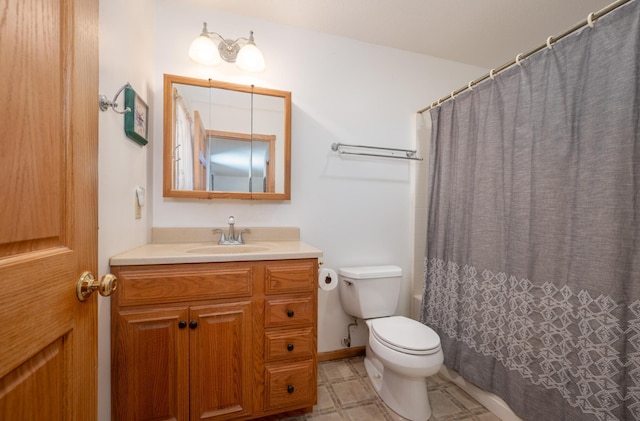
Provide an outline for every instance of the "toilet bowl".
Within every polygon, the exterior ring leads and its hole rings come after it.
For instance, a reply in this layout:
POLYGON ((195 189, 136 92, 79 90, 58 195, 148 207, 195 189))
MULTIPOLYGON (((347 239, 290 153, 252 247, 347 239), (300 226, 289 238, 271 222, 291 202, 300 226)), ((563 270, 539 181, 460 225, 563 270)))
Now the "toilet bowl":
POLYGON ((387 405, 396 413, 412 421, 426 421, 431 415, 431 408, 428 398, 426 378, 437 373, 443 363, 443 356, 438 335, 430 328, 414 320, 399 316, 365 320, 370 332, 365 359, 365 367, 376 391, 387 405))
POLYGON ((374 388, 387 406, 400 415, 412 421, 426 421, 431 415, 431 409, 428 398, 426 378, 438 372, 443 362, 443 355, 438 334, 427 326, 403 316, 394 316, 400 291, 401 268, 394 266, 369 266, 345 268, 339 270, 339 286, 342 305, 348 314, 365 320, 369 330, 368 342, 366 347, 365 368, 374 388))

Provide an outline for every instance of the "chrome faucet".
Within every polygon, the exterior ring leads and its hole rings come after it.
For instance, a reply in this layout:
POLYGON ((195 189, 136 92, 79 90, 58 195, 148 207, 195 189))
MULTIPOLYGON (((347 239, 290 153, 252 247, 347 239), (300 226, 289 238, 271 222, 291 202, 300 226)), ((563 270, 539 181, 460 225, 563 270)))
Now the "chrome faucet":
POLYGON ((236 238, 234 226, 235 224, 235 218, 231 215, 228 220, 229 228, 228 235, 225 235, 224 231, 220 229, 214 229, 213 232, 220 232, 220 238, 217 244, 226 245, 235 245, 244 244, 243 233, 251 231, 247 229, 240 230, 236 238))
POLYGON ((229 227, 229 231, 228 240, 230 241, 234 241, 235 239, 235 234, 234 230, 235 220, 233 216, 230 216, 228 220, 229 227))

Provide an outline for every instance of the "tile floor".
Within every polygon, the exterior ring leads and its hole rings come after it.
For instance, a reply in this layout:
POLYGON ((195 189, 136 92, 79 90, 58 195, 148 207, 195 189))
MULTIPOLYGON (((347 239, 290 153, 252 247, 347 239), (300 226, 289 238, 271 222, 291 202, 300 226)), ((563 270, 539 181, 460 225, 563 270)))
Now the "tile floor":
MULTIPOLYGON (((322 421, 402 421, 406 419, 389 410, 377 395, 367 377, 363 361, 363 356, 344 359, 324 362, 319 363, 318 378, 318 404, 314 407, 313 412, 302 416, 287 418, 281 421, 301 421, 305 420, 322 421)), ((432 415, 429 421, 501 421, 494 415, 454 384, 439 375, 431 377, 427 378, 429 397, 432 408, 432 415)))

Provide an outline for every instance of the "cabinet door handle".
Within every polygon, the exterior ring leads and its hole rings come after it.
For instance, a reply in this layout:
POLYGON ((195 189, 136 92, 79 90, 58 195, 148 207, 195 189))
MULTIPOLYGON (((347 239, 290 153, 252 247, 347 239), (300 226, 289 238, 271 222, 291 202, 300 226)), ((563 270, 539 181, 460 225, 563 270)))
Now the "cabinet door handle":
POLYGON ((294 315, 294 311, 292 310, 288 310, 287 312, 287 316, 290 318, 292 318, 294 315))
POLYGON ((179 320, 178 327, 181 329, 183 329, 187 327, 187 322, 185 320, 181 320, 180 322, 179 320))
POLYGON ((287 393, 292 394, 294 391, 294 386, 290 384, 288 385, 287 386, 287 393))
POLYGON ((189 326, 192 329, 196 329, 198 325, 198 322, 194 320, 192 321, 190 321, 189 326))
POLYGON ((294 350, 294 344, 290 343, 288 343, 287 346, 287 350, 290 352, 294 350))

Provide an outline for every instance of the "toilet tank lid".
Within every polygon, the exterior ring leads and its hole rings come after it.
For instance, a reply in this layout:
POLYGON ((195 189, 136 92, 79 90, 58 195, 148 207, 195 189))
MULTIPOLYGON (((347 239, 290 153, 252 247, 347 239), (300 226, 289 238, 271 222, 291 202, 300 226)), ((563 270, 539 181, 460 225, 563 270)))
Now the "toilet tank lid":
POLYGON ((402 270, 399 266, 391 265, 381 265, 379 266, 370 266, 348 267, 339 269, 339 275, 353 279, 365 279, 374 278, 397 277, 402 275, 402 270))

